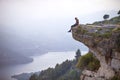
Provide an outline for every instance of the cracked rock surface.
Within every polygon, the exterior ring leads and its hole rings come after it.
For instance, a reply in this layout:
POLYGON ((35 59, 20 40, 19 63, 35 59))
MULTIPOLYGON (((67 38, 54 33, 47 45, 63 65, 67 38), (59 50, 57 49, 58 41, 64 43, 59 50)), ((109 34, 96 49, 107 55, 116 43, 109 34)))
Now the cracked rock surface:
POLYGON ((100 66, 101 65, 97 72, 89 71, 90 70, 85 70, 83 71, 83 75, 81 75, 81 80, 110 80, 114 75, 119 74, 120 74, 120 25, 106 25, 102 26, 92 25, 78 25, 80 26, 73 27, 72 30, 72 35, 74 39, 78 41, 83 43, 84 44, 89 48, 90 52, 92 52, 95 56, 100 62, 100 66))

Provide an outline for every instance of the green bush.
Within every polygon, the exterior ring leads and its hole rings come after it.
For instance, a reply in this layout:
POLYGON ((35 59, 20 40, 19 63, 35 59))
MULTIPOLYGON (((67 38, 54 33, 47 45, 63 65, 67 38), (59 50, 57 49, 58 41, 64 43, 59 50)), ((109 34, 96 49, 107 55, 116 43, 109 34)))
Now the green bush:
POLYGON ((35 74, 31 75, 31 76, 29 80, 38 80, 38 76, 35 74))
POLYGON ((93 23, 93 25, 99 25, 104 24, 102 25, 107 24, 120 24, 120 17, 118 16, 116 17, 114 17, 109 20, 105 21, 107 20, 103 21, 98 21, 93 23))
POLYGON ((112 34, 112 32, 105 32, 104 34, 96 33, 91 33, 92 36, 96 37, 109 38, 112 34))
POLYGON ((110 80, 120 80, 120 76, 116 75, 110 80))
POLYGON ((120 31, 120 27, 116 27, 118 28, 114 28, 112 31, 116 32, 120 31))
POLYGON ((107 32, 101 35, 103 38, 108 38, 113 34, 111 32, 107 32))
POLYGON ((117 52, 118 50, 120 53, 120 33, 116 38, 115 40, 117 52))
POLYGON ((88 32, 88 31, 84 29, 80 26, 79 26, 76 32, 78 34, 84 34, 88 32))
POLYGON ((100 31, 103 29, 101 28, 96 29, 99 31, 100 31))
POLYGON ((78 62, 76 66, 78 67, 76 68, 82 69, 86 69, 94 71, 98 70, 100 66, 100 63, 96 57, 94 57, 92 53, 87 53, 87 54, 80 57, 78 62))
POLYGON ((76 32, 78 35, 82 30, 82 28, 79 26, 76 32))

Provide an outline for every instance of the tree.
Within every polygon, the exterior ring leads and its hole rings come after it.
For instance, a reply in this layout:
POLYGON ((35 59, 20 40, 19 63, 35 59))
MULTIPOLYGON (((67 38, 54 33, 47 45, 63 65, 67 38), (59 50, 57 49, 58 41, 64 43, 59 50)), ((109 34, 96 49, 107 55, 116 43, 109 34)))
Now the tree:
POLYGON ((75 56, 77 63, 79 58, 81 55, 81 51, 78 49, 76 52, 76 56, 75 56))
POLYGON ((117 14, 120 16, 120 9, 117 14))
POLYGON ((35 74, 33 74, 30 78, 29 80, 38 80, 38 76, 35 74))
POLYGON ((102 17, 106 20, 110 17, 108 16, 110 15, 106 14, 102 17))

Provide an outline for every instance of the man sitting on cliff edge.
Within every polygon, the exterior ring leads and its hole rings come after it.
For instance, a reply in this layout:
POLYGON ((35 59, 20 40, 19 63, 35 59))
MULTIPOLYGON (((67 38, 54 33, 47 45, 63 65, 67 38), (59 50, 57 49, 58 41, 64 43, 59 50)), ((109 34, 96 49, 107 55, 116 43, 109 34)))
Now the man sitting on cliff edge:
POLYGON ((67 32, 71 32, 71 30, 74 26, 75 27, 79 25, 79 20, 76 16, 75 19, 76 23, 70 27, 72 28, 67 32))

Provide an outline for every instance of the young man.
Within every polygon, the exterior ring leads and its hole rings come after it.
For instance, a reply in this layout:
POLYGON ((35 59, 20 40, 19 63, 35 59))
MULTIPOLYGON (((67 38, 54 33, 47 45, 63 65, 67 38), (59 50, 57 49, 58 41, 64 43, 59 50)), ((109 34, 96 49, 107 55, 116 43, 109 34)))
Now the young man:
MULTIPOLYGON (((71 26, 71 28, 77 26, 79 25, 79 20, 76 16, 75 19, 76 23, 75 24, 71 26)), ((71 29, 70 30, 67 32, 71 32, 71 29)))

